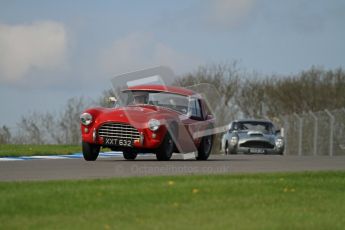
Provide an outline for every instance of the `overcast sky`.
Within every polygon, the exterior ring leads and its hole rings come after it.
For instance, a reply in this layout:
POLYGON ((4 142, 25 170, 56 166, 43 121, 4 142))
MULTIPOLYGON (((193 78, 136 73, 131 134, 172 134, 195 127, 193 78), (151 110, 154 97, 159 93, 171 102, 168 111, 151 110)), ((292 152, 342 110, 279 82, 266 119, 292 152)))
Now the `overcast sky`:
POLYGON ((29 1, 0 0, 0 125, 14 125, 22 115, 31 111, 59 111, 68 98, 75 96, 98 97, 103 89, 111 87, 110 79, 113 75, 159 65, 171 66, 177 74, 193 71, 202 64, 230 62, 234 60, 240 61, 240 67, 264 74, 276 73, 281 74, 297 73, 314 65, 330 68, 344 67, 345 53, 345 0, 252 0, 164 1, 160 0, 98 1, 33 0, 29 1))

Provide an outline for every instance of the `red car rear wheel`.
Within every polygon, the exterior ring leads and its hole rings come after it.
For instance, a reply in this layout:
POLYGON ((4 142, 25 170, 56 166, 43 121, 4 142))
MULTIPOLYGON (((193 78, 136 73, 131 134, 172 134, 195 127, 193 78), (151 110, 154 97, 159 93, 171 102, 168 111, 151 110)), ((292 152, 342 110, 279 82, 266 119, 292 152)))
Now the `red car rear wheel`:
POLYGON ((157 160, 161 161, 165 161, 170 160, 171 157, 174 149, 174 143, 171 136, 169 132, 167 132, 165 137, 159 148, 158 148, 156 152, 156 156, 157 160))
POLYGON ((198 156, 195 158, 198 160, 207 160, 211 152, 213 143, 213 137, 211 134, 210 136, 206 136, 202 137, 202 139, 200 145, 198 149, 198 156))

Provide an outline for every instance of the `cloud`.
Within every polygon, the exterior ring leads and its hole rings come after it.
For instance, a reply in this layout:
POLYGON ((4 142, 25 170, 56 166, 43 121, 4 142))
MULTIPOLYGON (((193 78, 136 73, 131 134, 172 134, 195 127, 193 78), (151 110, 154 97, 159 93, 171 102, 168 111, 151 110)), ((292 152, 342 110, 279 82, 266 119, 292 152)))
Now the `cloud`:
POLYGON ((48 70, 57 68, 62 63, 64 59, 67 47, 67 42, 66 31, 63 24, 51 21, 41 21, 26 25, 12 25, 0 24, 0 82, 4 82, 15 83, 23 79, 32 69, 43 70, 48 70))
POLYGON ((224 26, 231 27, 236 26, 244 21, 244 20, 252 10, 255 4, 255 0, 215 0, 210 2, 209 0, 206 15, 207 13, 207 18, 211 24, 219 26, 224 26))
POLYGON ((185 71, 190 71, 191 68, 195 68, 200 63, 200 59, 187 54, 179 52, 163 42, 157 41, 152 34, 146 33, 133 33, 118 39, 113 42, 110 47, 101 53, 100 60, 101 61, 100 66, 106 73, 108 75, 114 76, 115 75, 155 66, 163 65, 171 67, 176 73, 181 73, 185 71))

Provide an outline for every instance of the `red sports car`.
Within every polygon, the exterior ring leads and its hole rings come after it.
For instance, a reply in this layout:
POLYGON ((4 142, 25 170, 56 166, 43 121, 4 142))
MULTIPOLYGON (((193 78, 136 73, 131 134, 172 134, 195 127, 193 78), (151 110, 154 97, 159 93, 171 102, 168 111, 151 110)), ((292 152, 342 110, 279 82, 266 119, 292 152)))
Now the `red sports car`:
POLYGON ((125 159, 134 160, 138 153, 155 153, 157 160, 169 160, 174 152, 186 153, 195 152, 197 160, 207 160, 211 152, 213 141, 213 137, 212 132, 207 132, 214 127, 215 120, 202 96, 190 90, 182 88, 162 85, 141 85, 127 88, 121 92, 117 99, 114 108, 104 108, 100 107, 88 109, 80 115, 82 139, 82 148, 84 159, 88 161, 93 161, 97 159, 101 147, 106 147, 110 148, 114 151, 122 151, 125 159))

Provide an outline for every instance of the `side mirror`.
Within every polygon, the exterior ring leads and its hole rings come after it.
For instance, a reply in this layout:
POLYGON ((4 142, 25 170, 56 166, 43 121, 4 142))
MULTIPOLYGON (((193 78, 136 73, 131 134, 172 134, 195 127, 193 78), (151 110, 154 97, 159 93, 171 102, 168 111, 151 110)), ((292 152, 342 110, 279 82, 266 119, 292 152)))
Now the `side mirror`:
POLYGON ((191 118, 192 114, 190 110, 188 110, 186 114, 187 117, 190 118, 191 118))
POLYGON ((280 129, 276 129, 275 132, 276 135, 278 135, 282 132, 281 131, 280 129))

